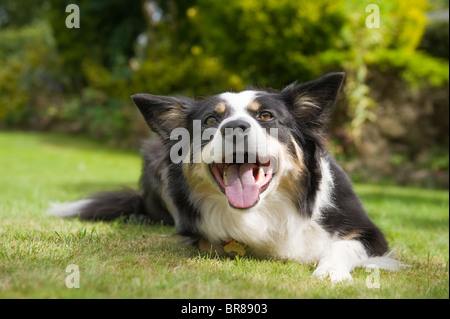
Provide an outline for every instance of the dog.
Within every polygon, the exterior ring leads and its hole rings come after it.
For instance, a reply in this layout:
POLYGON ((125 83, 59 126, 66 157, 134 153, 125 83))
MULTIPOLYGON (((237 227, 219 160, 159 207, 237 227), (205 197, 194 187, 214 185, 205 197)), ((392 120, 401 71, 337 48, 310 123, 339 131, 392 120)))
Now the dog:
POLYGON ((156 221, 175 226, 177 234, 202 250, 228 254, 247 254, 260 258, 270 258, 317 264, 313 275, 323 279, 328 278, 334 283, 352 279, 351 272, 354 268, 374 264, 381 268, 395 270, 400 264, 390 257, 387 241, 378 227, 372 223, 352 187, 350 179, 325 147, 326 125, 345 77, 344 73, 330 73, 306 83, 294 82, 280 91, 261 89, 248 90, 236 93, 228 92, 200 100, 183 97, 162 96, 140 93, 131 97, 157 138, 148 140, 142 148, 143 166, 139 192, 127 191, 97 194, 90 198, 54 206, 50 212, 54 216, 87 219, 113 220, 121 216, 156 221))

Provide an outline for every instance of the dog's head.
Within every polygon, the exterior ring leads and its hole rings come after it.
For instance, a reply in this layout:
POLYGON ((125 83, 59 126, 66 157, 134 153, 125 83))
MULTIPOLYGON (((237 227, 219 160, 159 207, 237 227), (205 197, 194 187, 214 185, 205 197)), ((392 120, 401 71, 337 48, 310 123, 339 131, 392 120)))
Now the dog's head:
POLYGON ((152 130, 158 134, 168 147, 172 164, 180 167, 193 193, 193 201, 204 201, 206 197, 214 196, 219 200, 227 200, 233 209, 247 210, 257 205, 276 188, 287 193, 298 193, 291 196, 297 196, 304 192, 304 187, 299 185, 307 179, 310 162, 323 143, 321 138, 328 115, 335 101, 344 77, 344 73, 330 73, 318 79, 301 84, 293 83, 279 92, 260 90, 249 90, 238 93, 224 93, 199 101, 184 97, 171 97, 146 94, 134 94, 132 98, 152 130))

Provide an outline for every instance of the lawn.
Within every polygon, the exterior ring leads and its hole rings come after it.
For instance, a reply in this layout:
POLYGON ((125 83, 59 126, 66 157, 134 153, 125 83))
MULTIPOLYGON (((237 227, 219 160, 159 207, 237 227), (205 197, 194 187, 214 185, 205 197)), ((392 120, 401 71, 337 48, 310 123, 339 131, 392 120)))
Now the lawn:
POLYGON ((78 220, 61 220, 45 214, 50 202, 71 201, 101 190, 112 190, 127 187, 135 188, 139 177, 141 165, 138 151, 121 151, 84 138, 60 135, 11 132, 0 132, 0 298, 449 298, 449 191, 428 190, 381 185, 357 184, 355 189, 362 199, 371 217, 384 232, 397 257, 411 266, 398 272, 357 269, 353 272, 353 284, 334 284, 311 277, 315 266, 275 260, 258 260, 247 256, 231 259, 199 254, 194 248, 183 246, 174 235, 172 227, 134 223, 122 223, 82 222, 78 220), (369 288, 375 277, 380 288, 369 288))

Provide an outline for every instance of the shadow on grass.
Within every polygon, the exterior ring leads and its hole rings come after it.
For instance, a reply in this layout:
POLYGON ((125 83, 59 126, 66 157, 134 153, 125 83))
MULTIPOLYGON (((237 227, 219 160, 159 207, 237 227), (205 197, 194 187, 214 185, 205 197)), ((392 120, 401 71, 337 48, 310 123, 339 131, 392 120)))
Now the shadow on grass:
POLYGON ((402 225, 405 225, 412 228, 421 229, 425 229, 431 231, 433 230, 437 232, 442 232, 449 229, 449 218, 438 217, 428 218, 424 216, 419 216, 411 215, 407 219, 402 221, 402 225))
POLYGON ((367 201, 379 202, 386 201, 396 202, 398 203, 400 202, 410 206, 421 205, 426 205, 438 207, 448 206, 448 197, 445 199, 440 196, 436 196, 430 193, 424 194, 420 194, 418 189, 417 192, 408 194, 395 192, 396 191, 389 192, 389 190, 385 191, 372 191, 368 192, 364 191, 358 192, 360 194, 361 198, 367 201))
MULTIPOLYGON (((443 191, 437 191, 407 188, 401 188, 385 187, 387 188, 367 189, 362 189, 358 191, 361 199, 366 205, 377 205, 386 206, 382 209, 396 209, 390 217, 399 220, 402 225, 410 226, 419 229, 434 229, 438 232, 449 228, 449 218, 448 214, 449 200, 448 193, 446 196, 443 191)), ((389 214, 389 210, 385 213, 389 214)))
POLYGON ((104 182, 94 181, 96 182, 91 182, 67 183, 61 184, 60 187, 66 190, 71 193, 82 194, 81 196, 90 196, 102 192, 114 192, 126 190, 129 191, 129 190, 136 191, 138 190, 138 181, 131 182, 125 183, 118 183, 104 182))
POLYGON ((59 148, 70 148, 88 150, 96 151, 97 150, 102 149, 102 151, 111 152, 122 154, 135 155, 139 155, 140 146, 138 145, 135 147, 126 148, 112 145, 107 143, 100 140, 95 140, 90 137, 80 135, 70 136, 70 138, 64 134, 53 133, 51 134, 44 134, 40 136, 43 143, 55 146, 59 148))

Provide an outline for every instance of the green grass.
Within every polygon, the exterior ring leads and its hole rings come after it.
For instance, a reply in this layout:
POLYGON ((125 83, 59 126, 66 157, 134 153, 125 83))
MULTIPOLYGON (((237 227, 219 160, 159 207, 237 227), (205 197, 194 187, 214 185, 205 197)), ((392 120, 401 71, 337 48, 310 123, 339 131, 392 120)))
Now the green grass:
POLYGON ((315 266, 274 260, 259 260, 245 256, 238 259, 232 259, 201 255, 194 248, 183 246, 174 235, 172 227, 116 222, 108 223, 58 219, 44 214, 50 202, 76 200, 97 191, 135 187, 139 177, 141 164, 138 152, 118 151, 87 139, 53 134, 39 134, 0 132, 0 298, 449 298, 449 191, 442 191, 360 184, 355 185, 355 189, 362 199, 371 217, 384 232, 397 257, 412 266, 399 272, 379 271, 380 288, 369 289, 365 282, 372 273, 357 268, 353 273, 353 284, 334 284, 311 277, 315 266), (66 288, 66 278, 72 274, 65 269, 73 263, 79 267, 79 288, 66 288))

